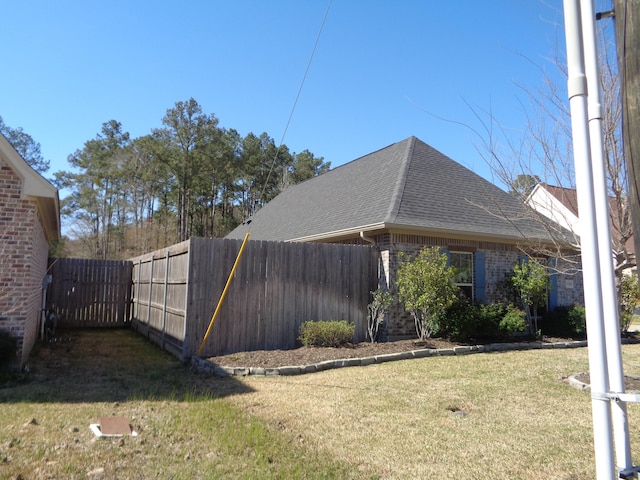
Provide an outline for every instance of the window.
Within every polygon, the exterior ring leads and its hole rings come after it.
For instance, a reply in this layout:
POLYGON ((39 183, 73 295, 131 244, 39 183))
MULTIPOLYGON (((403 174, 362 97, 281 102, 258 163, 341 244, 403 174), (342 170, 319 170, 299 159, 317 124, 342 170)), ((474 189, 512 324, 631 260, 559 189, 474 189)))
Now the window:
POLYGON ((474 284, 473 265, 473 253, 469 252, 450 252, 450 266, 454 268, 456 272, 454 279, 454 284, 458 286, 465 297, 473 301, 474 284))

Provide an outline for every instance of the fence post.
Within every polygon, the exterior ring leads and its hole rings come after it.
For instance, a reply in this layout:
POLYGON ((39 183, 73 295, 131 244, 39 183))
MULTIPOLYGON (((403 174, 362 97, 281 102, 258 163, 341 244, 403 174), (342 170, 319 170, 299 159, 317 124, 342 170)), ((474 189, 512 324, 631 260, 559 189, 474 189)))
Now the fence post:
POLYGON ((141 271, 142 259, 139 257, 138 262, 137 280, 133 290, 135 297, 135 302, 134 315, 136 319, 136 323, 140 322, 139 321, 139 311, 140 291, 141 271))
POLYGON ((165 332, 166 328, 167 306, 168 284, 169 265, 170 257, 170 252, 171 251, 167 250, 165 260, 166 264, 165 265, 164 286, 163 299, 162 322, 161 347, 164 351, 165 345, 165 332))
POLYGON ((151 307, 152 297, 154 265, 155 255, 152 255, 151 258, 149 284, 148 304, 147 307, 147 339, 150 335, 150 327, 151 307))

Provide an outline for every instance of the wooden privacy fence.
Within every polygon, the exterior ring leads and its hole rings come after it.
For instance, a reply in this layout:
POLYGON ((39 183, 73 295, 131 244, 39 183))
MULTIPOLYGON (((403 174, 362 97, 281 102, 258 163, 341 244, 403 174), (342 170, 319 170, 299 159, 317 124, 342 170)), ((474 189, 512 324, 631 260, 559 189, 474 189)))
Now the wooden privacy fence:
POLYGON ((49 272, 52 276, 52 281, 47 292, 47 308, 55 308, 59 315, 58 326, 69 327, 120 327, 129 324, 130 316, 132 262, 126 261, 96 260, 66 258, 52 259, 49 272))
MULTIPOLYGON (((346 320, 356 325, 355 341, 364 341, 367 328, 367 306, 370 300, 370 292, 378 286, 378 252, 370 246, 249 241, 202 355, 217 355, 257 349, 285 349, 295 347, 301 323, 310 320, 346 320)), ((193 238, 174 246, 132 259, 133 273, 132 326, 168 351, 183 359, 188 359, 197 352, 241 245, 239 240, 193 238)))

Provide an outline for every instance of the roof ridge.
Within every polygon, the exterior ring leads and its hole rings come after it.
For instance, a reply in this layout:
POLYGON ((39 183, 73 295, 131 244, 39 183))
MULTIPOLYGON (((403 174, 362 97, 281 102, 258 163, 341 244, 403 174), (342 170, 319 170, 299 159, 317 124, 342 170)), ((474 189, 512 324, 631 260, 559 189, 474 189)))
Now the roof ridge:
POLYGON ((406 184, 406 180, 417 139, 414 135, 405 140, 407 144, 402 160, 402 164, 395 182, 394 189, 388 211, 384 221, 391 223, 395 221, 399 211, 406 184))

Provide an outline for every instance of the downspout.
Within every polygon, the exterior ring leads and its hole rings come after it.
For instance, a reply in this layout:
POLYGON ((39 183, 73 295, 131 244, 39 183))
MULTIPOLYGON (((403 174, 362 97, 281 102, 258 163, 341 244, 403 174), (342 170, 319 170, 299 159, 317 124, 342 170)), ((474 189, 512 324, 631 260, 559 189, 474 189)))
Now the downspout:
POLYGON ((366 235, 364 231, 360 231, 359 234, 361 239, 369 243, 374 247, 375 247, 378 253, 378 287, 382 288, 388 292, 389 288, 385 267, 382 258, 381 252, 378 244, 375 239, 366 235))
POLYGON ((373 238, 366 236, 364 231, 360 231, 359 234, 361 239, 371 244, 375 247, 377 247, 377 243, 373 238))
MULTIPOLYGON (((360 238, 366 242, 370 243, 377 251, 378 262, 377 281, 377 286, 388 292, 388 283, 386 277, 384 265, 380 249, 376 241, 371 237, 366 236, 364 231, 361 230, 359 233, 360 238)), ((377 336, 381 336, 385 342, 388 334, 386 324, 382 332, 378 332, 377 336)), ((371 319, 368 316, 368 323, 371 319)))

